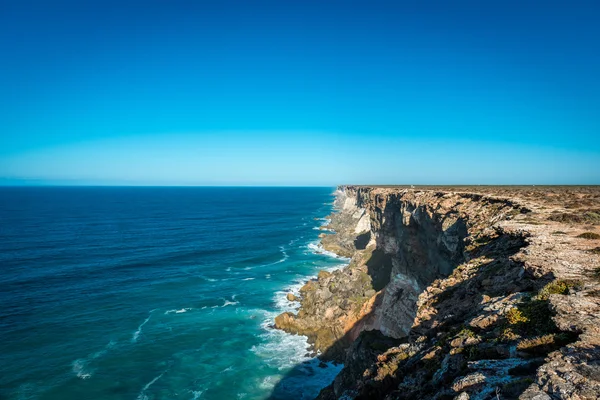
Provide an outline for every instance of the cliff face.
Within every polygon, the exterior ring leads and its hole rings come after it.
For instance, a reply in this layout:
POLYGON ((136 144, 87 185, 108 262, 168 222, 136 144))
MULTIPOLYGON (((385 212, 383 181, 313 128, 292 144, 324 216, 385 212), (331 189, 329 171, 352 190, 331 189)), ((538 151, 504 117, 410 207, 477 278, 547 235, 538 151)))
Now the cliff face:
MULTIPOLYGON (((332 273, 321 272, 317 280, 308 282, 301 290, 301 308, 297 314, 285 313, 276 318, 276 326, 289 332, 307 335, 322 358, 344 362, 345 366, 332 385, 321 392, 320 399, 378 398, 401 399, 428 398, 574 398, 600 398, 600 302, 597 276, 599 265, 596 239, 581 239, 576 235, 595 226, 565 226, 564 215, 595 217, 578 209, 562 210, 553 202, 519 191, 495 195, 500 189, 472 191, 423 190, 345 186, 336 191, 336 209, 328 227, 333 233, 322 237, 323 248, 352 258, 348 266, 332 273)), ((576 198, 600 203, 600 192, 579 192, 576 198)))

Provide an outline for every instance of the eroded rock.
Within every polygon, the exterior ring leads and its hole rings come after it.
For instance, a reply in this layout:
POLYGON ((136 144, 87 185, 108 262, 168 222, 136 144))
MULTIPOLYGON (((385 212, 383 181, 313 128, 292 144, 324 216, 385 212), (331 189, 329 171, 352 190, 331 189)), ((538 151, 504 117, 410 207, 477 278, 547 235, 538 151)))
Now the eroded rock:
MULTIPOLYGON (((510 398, 537 399, 600 399, 599 368, 600 315, 598 282, 592 272, 600 268, 599 255, 591 251, 600 245, 595 239, 579 239, 582 229, 548 217, 564 204, 569 204, 575 194, 541 197, 542 189, 466 188, 462 190, 341 187, 335 202, 339 211, 331 216, 327 229, 332 231, 321 239, 323 248, 351 258, 349 265, 333 273, 323 273, 300 289, 301 308, 297 314, 285 313, 275 319, 277 327, 292 333, 305 334, 324 358, 344 361, 345 367, 332 385, 322 391, 320 399, 355 398, 418 399, 422 398, 499 399, 510 398), (389 340, 405 341, 399 345, 389 340)), ((600 194, 579 189, 577 196, 600 204, 600 194)), ((570 209, 569 214, 577 215, 578 210, 570 209)))

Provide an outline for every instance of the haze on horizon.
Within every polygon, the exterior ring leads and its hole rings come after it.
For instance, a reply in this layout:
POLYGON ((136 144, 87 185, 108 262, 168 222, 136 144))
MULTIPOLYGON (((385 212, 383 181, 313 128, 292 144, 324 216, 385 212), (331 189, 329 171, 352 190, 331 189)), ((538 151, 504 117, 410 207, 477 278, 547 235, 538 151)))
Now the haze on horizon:
POLYGON ((8 1, 0 6, 0 184, 155 185, 334 185, 342 183, 374 184, 600 184, 600 3, 596 1, 350 1, 222 1, 216 2, 8 1))

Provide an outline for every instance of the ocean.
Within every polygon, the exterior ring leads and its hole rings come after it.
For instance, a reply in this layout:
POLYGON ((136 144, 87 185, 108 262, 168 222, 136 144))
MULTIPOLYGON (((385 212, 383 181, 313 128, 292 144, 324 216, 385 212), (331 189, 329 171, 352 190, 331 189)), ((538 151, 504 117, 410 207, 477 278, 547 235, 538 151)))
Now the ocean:
POLYGON ((296 292, 304 282, 320 270, 333 270, 348 262, 318 250, 318 229, 332 210, 332 188, 84 187, 0 187, 0 399, 89 400, 211 399, 310 399, 333 380, 342 365, 323 365, 309 355, 305 337, 290 335, 271 328, 275 316, 298 306, 284 298, 288 291, 296 292))

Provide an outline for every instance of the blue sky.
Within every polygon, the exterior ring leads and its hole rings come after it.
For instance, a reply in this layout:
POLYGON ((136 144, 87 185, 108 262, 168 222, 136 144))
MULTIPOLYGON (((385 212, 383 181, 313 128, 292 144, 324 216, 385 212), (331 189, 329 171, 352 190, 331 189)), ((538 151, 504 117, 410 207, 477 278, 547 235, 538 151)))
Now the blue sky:
POLYGON ((333 185, 343 183, 420 184, 600 184, 600 2, 594 1, 292 1, 124 1, 46 2, 7 0, 0 2, 0 180, 1 184, 259 185, 333 185))

